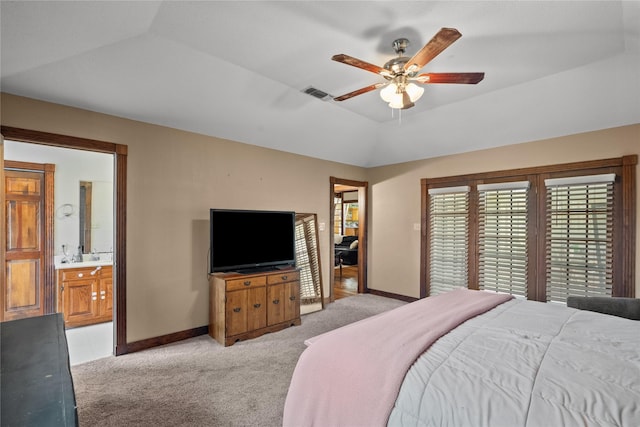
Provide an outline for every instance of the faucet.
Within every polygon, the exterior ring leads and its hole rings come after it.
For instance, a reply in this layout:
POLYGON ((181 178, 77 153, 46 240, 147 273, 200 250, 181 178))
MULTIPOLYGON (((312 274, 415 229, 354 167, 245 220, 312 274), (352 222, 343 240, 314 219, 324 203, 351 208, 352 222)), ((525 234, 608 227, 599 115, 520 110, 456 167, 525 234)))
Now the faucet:
POLYGON ((67 246, 68 245, 64 244, 62 246, 63 257, 61 261, 61 263, 68 263, 72 261, 68 258, 67 246))
POLYGON ((78 248, 77 253, 73 255, 72 260, 72 262, 83 262, 83 256, 81 246, 78 246, 78 248))

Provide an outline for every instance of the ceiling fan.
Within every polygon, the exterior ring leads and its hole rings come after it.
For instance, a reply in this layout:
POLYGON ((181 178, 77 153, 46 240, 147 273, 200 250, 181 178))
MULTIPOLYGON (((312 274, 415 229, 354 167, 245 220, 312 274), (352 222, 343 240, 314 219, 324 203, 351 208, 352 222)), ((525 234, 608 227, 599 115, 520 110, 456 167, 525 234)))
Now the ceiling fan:
POLYGON ((425 89, 415 84, 451 83, 460 84, 476 84, 484 79, 484 73, 480 72, 468 73, 429 73, 417 74, 421 69, 445 49, 462 36, 458 30, 451 28, 442 28, 424 47, 411 58, 403 56, 409 43, 409 39, 403 38, 396 39, 393 43, 393 48, 399 56, 390 60, 381 67, 344 54, 333 55, 332 60, 366 70, 380 75, 385 78, 385 82, 373 84, 334 98, 335 101, 342 101, 383 87, 379 95, 394 109, 407 109, 413 107, 418 99, 422 96, 425 89))

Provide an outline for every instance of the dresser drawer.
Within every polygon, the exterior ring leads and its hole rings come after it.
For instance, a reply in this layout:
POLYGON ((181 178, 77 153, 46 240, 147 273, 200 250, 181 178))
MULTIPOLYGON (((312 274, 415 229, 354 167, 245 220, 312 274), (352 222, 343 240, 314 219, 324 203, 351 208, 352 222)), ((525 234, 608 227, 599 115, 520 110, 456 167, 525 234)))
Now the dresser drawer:
POLYGON ((230 291, 255 287, 266 286, 266 280, 265 276, 258 276, 254 277, 226 280, 226 290, 230 291))
POLYGON ((62 281, 74 280, 90 278, 91 277, 96 277, 91 275, 91 272, 94 271, 94 268, 89 268, 85 269, 79 269, 75 270, 75 269, 69 270, 71 269, 62 270, 62 281))
POLYGON ((267 276, 267 283, 271 285, 274 284, 289 282, 299 280, 299 271, 286 271, 288 272, 283 272, 276 274, 272 274, 267 276))

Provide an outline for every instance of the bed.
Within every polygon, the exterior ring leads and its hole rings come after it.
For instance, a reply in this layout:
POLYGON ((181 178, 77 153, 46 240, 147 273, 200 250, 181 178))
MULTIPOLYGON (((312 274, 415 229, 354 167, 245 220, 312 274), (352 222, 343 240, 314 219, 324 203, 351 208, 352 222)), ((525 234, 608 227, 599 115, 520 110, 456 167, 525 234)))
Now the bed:
POLYGON ((571 308, 559 304, 534 302, 488 292, 459 289, 418 301, 307 340, 293 375, 284 410, 283 426, 509 426, 640 426, 640 321, 571 308))

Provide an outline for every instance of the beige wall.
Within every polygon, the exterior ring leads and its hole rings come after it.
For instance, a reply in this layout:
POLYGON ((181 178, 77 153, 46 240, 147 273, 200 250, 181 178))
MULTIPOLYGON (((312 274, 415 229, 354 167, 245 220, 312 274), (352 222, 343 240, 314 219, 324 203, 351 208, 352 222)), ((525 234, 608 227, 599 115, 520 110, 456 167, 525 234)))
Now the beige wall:
MULTIPOLYGON (((640 124, 551 139, 417 161, 369 169, 367 176, 371 191, 371 208, 369 266, 369 288, 419 297, 420 231, 413 228, 415 224, 420 224, 420 179, 572 162, 610 158, 640 153, 640 124)), ((636 296, 640 298, 640 233, 636 232, 636 296)), ((640 218, 640 197, 636 197, 638 218, 640 218)), ((640 181, 640 173, 636 172, 636 178, 640 181)), ((640 182, 636 182, 636 188, 640 188, 640 182)))
MULTIPOLYGON (((131 342, 206 325, 208 321, 207 257, 208 243, 208 209, 212 207, 260 209, 283 209, 317 213, 319 222, 327 224, 320 236, 323 279, 327 296, 331 267, 329 261, 329 177, 368 181, 371 188, 369 280, 369 288, 415 297, 419 295, 419 264, 420 232, 413 227, 420 222, 420 179, 425 178, 622 156, 640 152, 640 125, 631 126, 573 136, 369 169, 365 169, 262 148, 24 98, 2 93, 1 120, 4 125, 113 142, 128 145, 127 268, 127 341, 131 342)), ((636 268, 636 294, 640 296, 640 268, 636 268)))
POLYGON ((323 281, 328 296, 329 275, 332 271, 329 261, 329 212, 330 176, 358 180, 365 180, 364 169, 200 135, 13 96, 2 93, 2 125, 17 127, 119 143, 128 146, 127 223, 127 343, 193 328, 208 324, 207 260, 209 231, 208 218, 210 208, 282 209, 318 214, 318 222, 327 224, 324 232, 320 232, 323 281))

